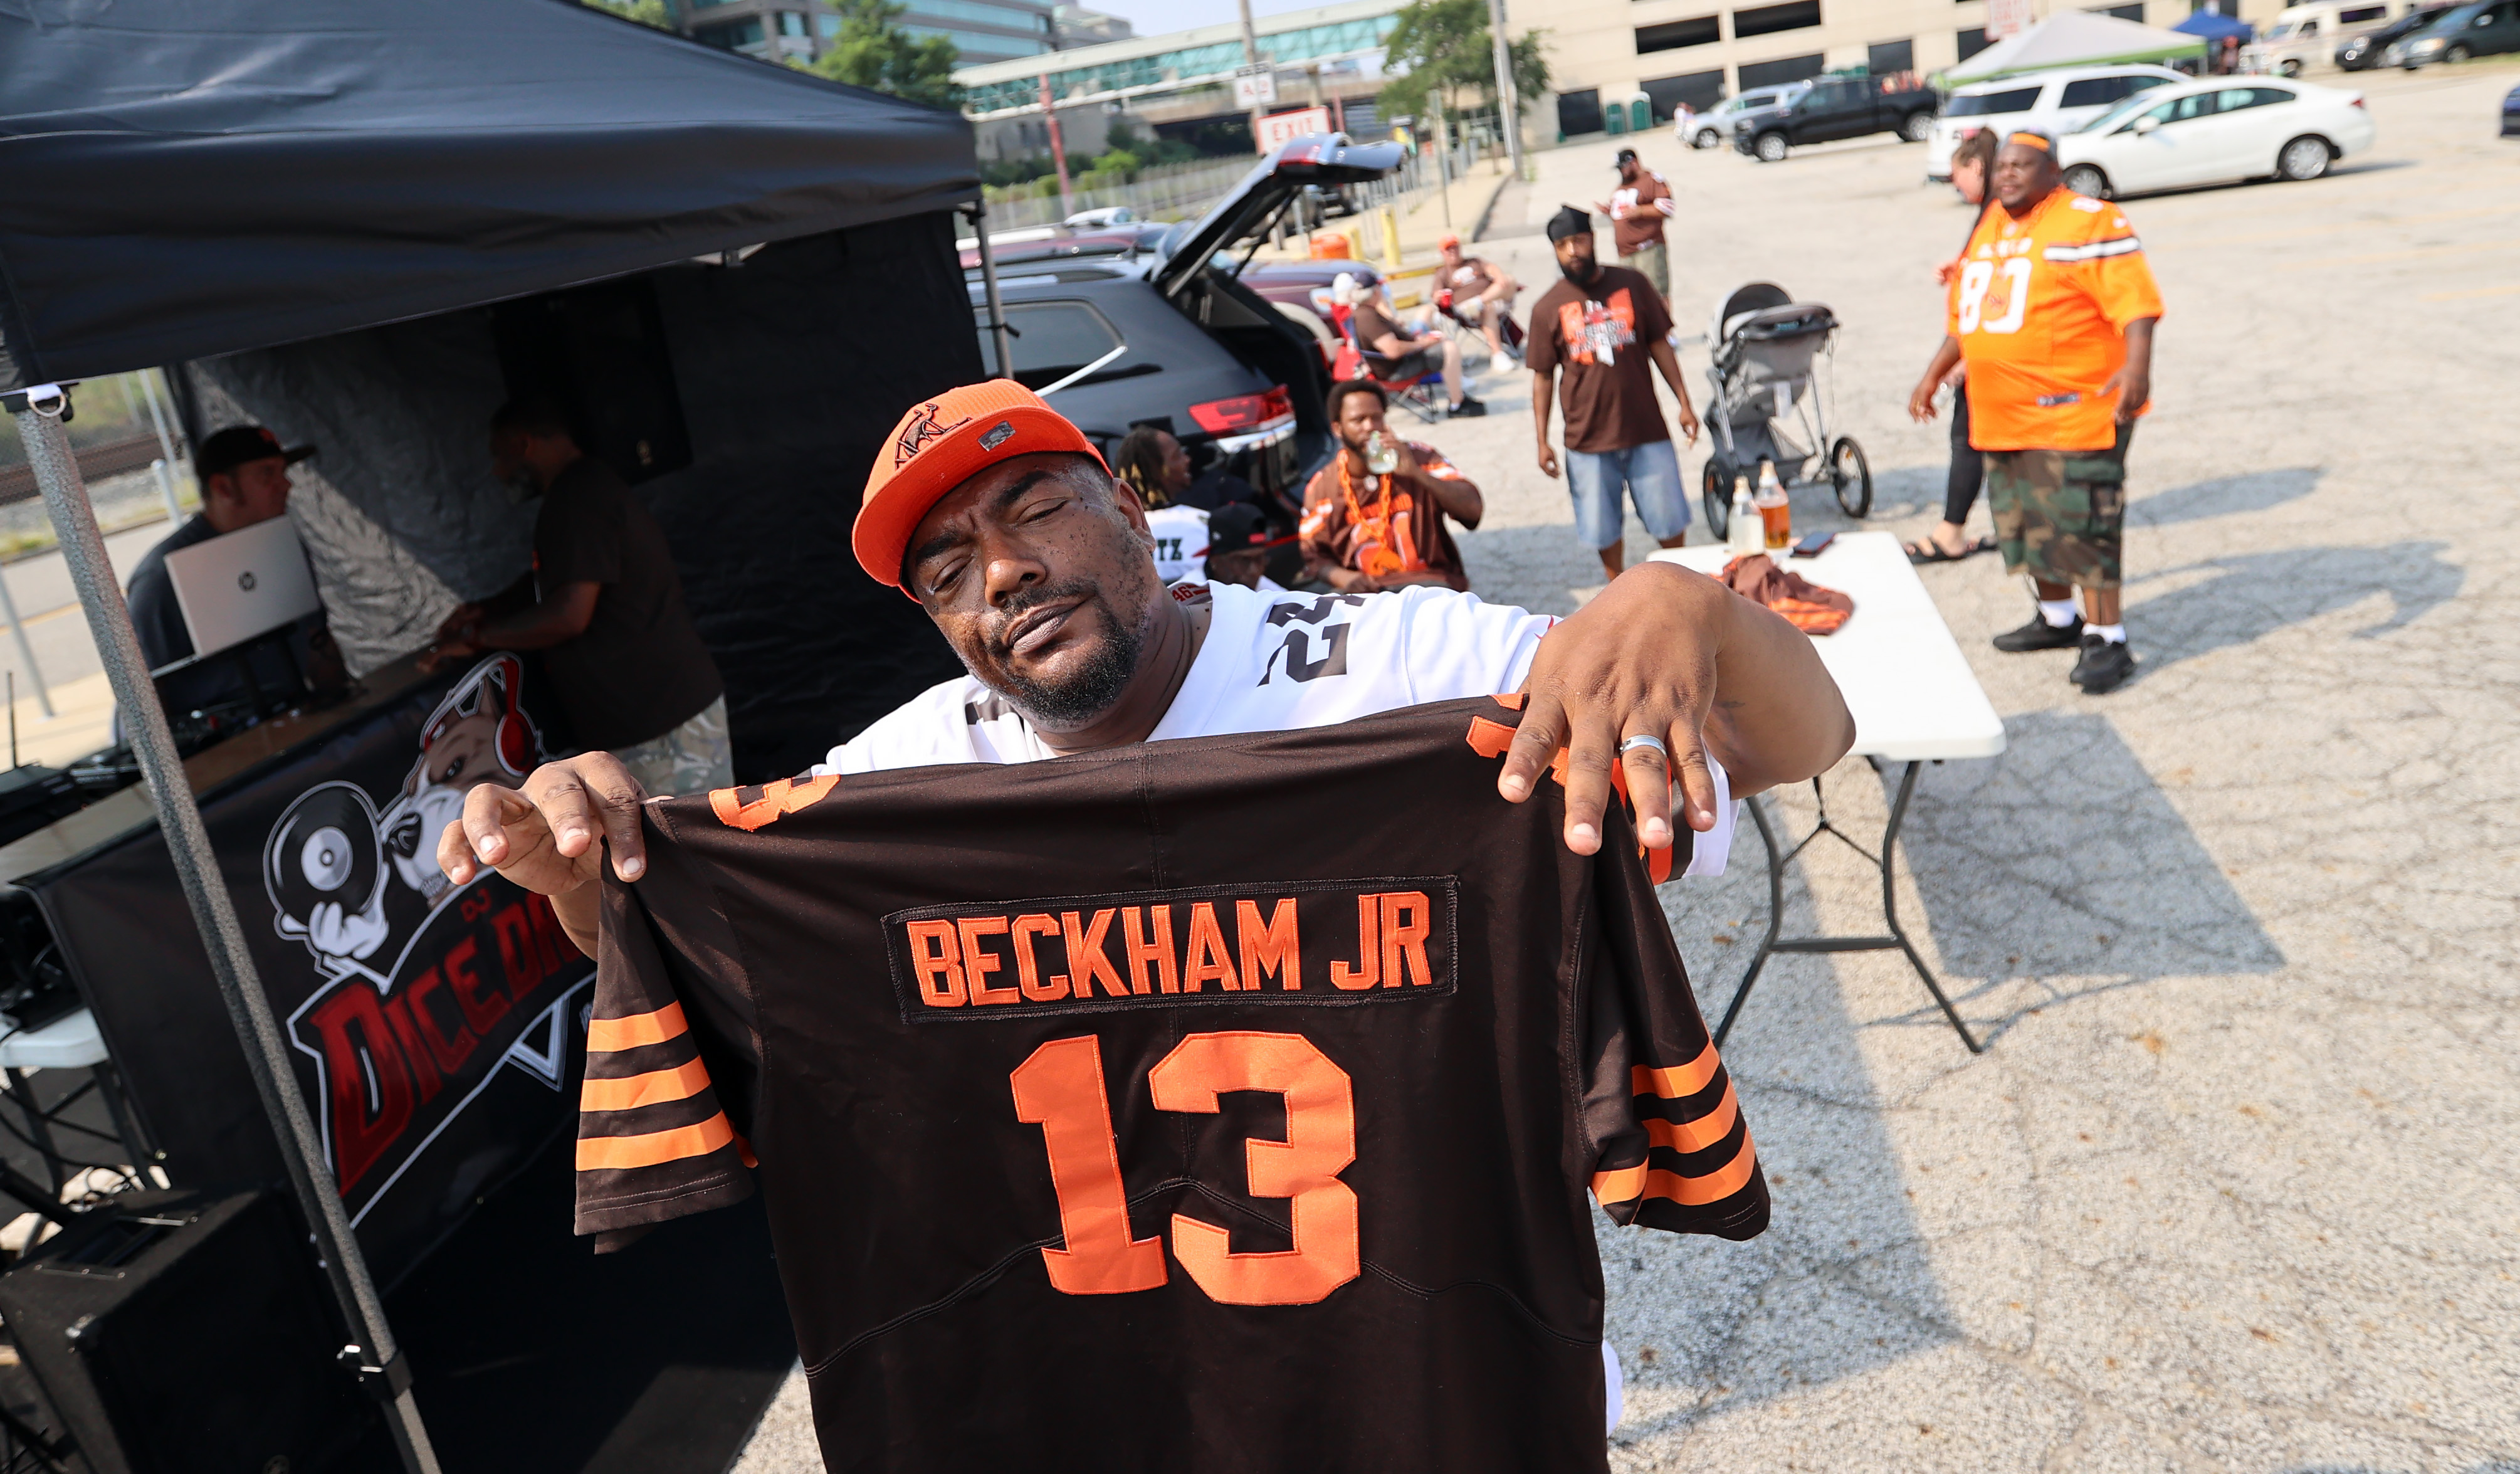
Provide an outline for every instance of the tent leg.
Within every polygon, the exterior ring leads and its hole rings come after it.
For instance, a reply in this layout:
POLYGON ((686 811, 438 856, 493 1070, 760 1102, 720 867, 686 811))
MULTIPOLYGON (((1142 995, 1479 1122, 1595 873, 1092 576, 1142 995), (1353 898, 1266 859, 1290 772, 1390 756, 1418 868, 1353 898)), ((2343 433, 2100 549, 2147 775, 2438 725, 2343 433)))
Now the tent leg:
POLYGON ((68 391, 49 383, 0 396, 17 424, 163 831, 166 845, 298 1199, 347 1324, 360 1341, 340 1352, 382 1403, 408 1474, 438 1474, 437 1463, 409 1387, 409 1377, 328 1167, 318 1133, 297 1086, 290 1051, 274 1019, 154 686, 63 424, 68 391))
POLYGON ((1005 318, 985 218, 985 204, 976 201, 965 209, 975 231, 977 252, 982 272, 995 356, 996 378, 1013 379, 1009 339, 1010 330, 1005 318))

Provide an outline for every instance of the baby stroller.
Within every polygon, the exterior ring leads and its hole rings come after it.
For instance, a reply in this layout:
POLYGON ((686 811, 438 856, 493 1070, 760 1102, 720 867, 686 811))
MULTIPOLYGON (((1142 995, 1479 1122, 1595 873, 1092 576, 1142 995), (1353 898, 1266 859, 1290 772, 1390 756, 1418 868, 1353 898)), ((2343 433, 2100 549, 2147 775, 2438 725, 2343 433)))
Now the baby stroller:
POLYGON ((1709 325, 1711 402, 1706 417, 1714 453, 1704 471, 1702 497, 1710 531, 1719 539, 1727 534, 1734 476, 1756 477, 1761 461, 1773 463, 1780 481, 1788 486, 1825 473, 1841 509, 1852 517, 1868 516, 1874 493, 1868 459, 1851 436, 1829 437, 1826 398, 1816 372, 1816 360, 1832 357, 1837 321, 1827 305, 1797 301, 1773 283, 1753 282, 1723 296, 1709 325))

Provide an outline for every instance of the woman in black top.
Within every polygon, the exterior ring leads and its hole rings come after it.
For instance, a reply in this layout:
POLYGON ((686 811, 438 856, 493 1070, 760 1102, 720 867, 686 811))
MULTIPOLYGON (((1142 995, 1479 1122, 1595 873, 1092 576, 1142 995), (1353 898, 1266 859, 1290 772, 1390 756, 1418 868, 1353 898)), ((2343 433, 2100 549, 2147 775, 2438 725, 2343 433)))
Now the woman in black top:
MULTIPOLYGON (((1967 540, 1963 526, 1978 495, 1984 476, 1983 454, 1971 447, 1967 399, 1960 367, 1956 366, 1945 381, 1955 389, 1950 424, 1952 460, 1948 477, 1944 517, 1927 538, 1905 545, 1912 563, 1956 560, 1996 548, 1994 537, 1967 540)), ((1952 161, 1952 183, 1963 200, 1980 207, 1972 224, 1972 236, 1992 198, 1988 182, 1999 142, 1993 129, 1979 129, 1960 144, 1952 161)), ((1937 280, 1947 288, 1960 266, 1957 258, 1938 267, 1937 280)))

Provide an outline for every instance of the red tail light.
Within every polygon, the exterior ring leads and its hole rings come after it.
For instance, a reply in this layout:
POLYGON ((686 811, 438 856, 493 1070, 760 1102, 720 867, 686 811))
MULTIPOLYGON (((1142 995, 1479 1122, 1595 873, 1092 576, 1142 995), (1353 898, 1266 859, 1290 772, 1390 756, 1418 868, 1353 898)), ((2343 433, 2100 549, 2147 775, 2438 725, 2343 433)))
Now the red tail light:
POLYGON ((2358 108, 2365 108, 2365 101, 2362 94, 2355 94, 2349 100, 2350 106, 2358 108))
POLYGON ((1291 396, 1283 385, 1274 385, 1263 393, 1242 395, 1192 405, 1189 413, 1203 430, 1221 434, 1254 429, 1292 415, 1291 396))

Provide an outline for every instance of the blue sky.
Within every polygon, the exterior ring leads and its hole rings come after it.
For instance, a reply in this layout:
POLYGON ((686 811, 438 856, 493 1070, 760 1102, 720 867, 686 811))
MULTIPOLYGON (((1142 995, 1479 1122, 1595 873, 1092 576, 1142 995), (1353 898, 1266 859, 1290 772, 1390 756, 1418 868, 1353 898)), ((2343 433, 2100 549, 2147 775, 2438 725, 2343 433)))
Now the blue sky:
MULTIPOLYGON (((1140 35, 1155 34, 1208 24, 1233 22, 1239 16, 1236 0, 1074 0, 1087 8, 1120 16, 1131 22, 1140 35)), ((1328 0, 1252 0, 1251 9, 1255 18, 1314 7, 1328 0)))

